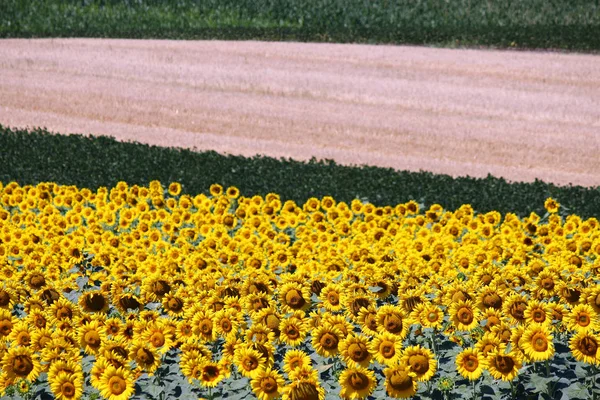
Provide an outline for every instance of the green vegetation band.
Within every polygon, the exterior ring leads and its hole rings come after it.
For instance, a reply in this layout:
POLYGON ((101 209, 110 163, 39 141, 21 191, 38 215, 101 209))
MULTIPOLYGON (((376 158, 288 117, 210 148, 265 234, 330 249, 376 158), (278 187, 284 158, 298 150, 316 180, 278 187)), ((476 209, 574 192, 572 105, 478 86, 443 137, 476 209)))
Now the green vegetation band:
POLYGON ((584 218, 600 216, 600 187, 588 188, 577 186, 560 187, 540 181, 532 183, 509 183, 503 179, 490 176, 482 180, 468 177, 458 178, 424 172, 396 171, 390 168, 341 166, 331 161, 317 161, 303 162, 258 156, 250 158, 238 156, 225 156, 212 151, 204 152, 120 142, 108 137, 91 137, 79 135, 54 135, 44 129, 22 130, 0 126, 0 182, 15 181, 22 185, 49 181, 93 189, 103 186, 111 187, 121 180, 131 184, 146 184, 155 179, 165 183, 176 181, 182 183, 185 192, 190 194, 207 193, 210 185, 216 183, 226 186, 236 186, 246 195, 277 193, 285 200, 290 199, 301 204, 310 197, 333 196, 336 200, 349 202, 356 198, 369 201, 376 205, 393 205, 414 199, 428 206, 437 202, 448 209, 455 209, 467 202, 480 212, 496 210, 502 213, 513 212, 522 217, 534 211, 541 215, 545 213, 543 206, 546 197, 554 197, 571 213, 577 214, 584 218))
POLYGON ((225 0, 33 0, 1 0, 0 5, 0 38, 23 37, 82 37, 253 40, 278 40, 379 43, 487 46, 534 48, 557 48, 589 51, 600 50, 600 0, 530 0, 526 1, 504 0, 225 0))

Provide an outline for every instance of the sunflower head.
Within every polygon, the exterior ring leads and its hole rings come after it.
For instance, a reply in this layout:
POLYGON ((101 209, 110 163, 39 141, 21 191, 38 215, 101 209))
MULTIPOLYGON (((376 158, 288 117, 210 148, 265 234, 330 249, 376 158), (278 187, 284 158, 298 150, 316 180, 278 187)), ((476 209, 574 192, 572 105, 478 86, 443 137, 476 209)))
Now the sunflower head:
POLYGON ((70 373, 71 372, 61 371, 54 375, 50 381, 50 387, 56 399, 64 400, 79 399, 83 396, 83 387, 84 381, 83 372, 79 371, 70 373))
POLYGON ((317 352, 320 355, 324 357, 332 357, 339 353, 339 342, 342 340, 343 336, 342 332, 336 327, 329 324, 323 324, 312 332, 312 343, 313 347, 317 352))
POLYGON ((310 367, 312 362, 308 354, 301 350, 292 349, 286 352, 284 358, 283 370, 288 374, 293 371, 303 366, 310 367))
POLYGON ((259 400, 272 400, 279 397, 285 383, 283 377, 276 371, 270 368, 261 369, 251 381, 251 386, 254 393, 259 400))
POLYGON ((134 392, 134 378, 130 371, 123 367, 117 368, 109 364, 103 371, 99 381, 99 388, 101 395, 108 399, 125 399, 131 397, 134 392))
POLYGON ((475 308, 470 300, 461 300, 451 305, 449 312, 451 318, 453 323, 457 330, 465 331, 469 331, 477 326, 479 322, 480 313, 479 309, 475 308))
POLYGON ((487 368, 491 375, 496 379, 501 379, 504 381, 512 381, 517 376, 522 364, 521 358, 514 352, 504 353, 506 352, 495 350, 497 351, 490 352, 487 357, 487 368))
POLYGON ((258 351, 250 347, 244 346, 239 346, 236 350, 234 361, 238 370, 242 375, 251 379, 255 378, 263 367, 266 366, 267 362, 266 358, 258 351))
POLYGON ((457 369, 460 374, 467 379, 472 380, 477 380, 481 375, 486 365, 486 361, 484 356, 476 349, 472 348, 469 348, 462 351, 456 358, 456 363, 457 369))
POLYGON ((419 381, 427 381, 431 379, 435 373, 437 368, 437 362, 433 354, 429 349, 417 345, 405 348, 402 354, 401 361, 410 367, 410 370, 415 373, 419 381))
POLYGON ((318 380, 306 379, 301 380, 294 380, 287 386, 283 388, 282 400, 299 400, 304 399, 325 400, 325 390, 319 385, 318 380))
POLYGON ((366 336, 351 334, 339 343, 339 350, 344 360, 348 366, 353 367, 359 366, 366 367, 370 364, 372 357, 371 353, 369 349, 370 341, 366 336))
POLYGON ((32 349, 28 347, 10 347, 4 356, 2 362, 2 368, 9 380, 24 379, 30 381, 34 381, 38 376, 41 371, 41 367, 38 355, 34 353, 32 349))
POLYGON ((554 353, 553 337, 548 330, 547 325, 535 324, 531 324, 527 328, 519 340, 519 346, 530 360, 535 361, 544 361, 553 357, 554 353))
POLYGON ((210 361, 201 362, 198 380, 203 387, 216 387, 225 377, 226 373, 223 365, 219 363, 210 361))
POLYGON ((385 378, 386 376, 385 385, 386 391, 389 396, 395 398, 408 398, 412 397, 416 394, 418 387, 418 383, 417 376, 406 363, 401 363, 388 367, 384 370, 385 378))
POLYGON ((378 384, 373 371, 360 367, 355 367, 353 368, 348 368, 342 372, 339 378, 339 382, 341 387, 340 393, 340 397, 344 399, 363 399, 370 395, 378 384))
POLYGON ((370 344, 370 350, 376 360, 380 363, 386 365, 392 365, 396 364, 401 355, 401 342, 398 337, 387 332, 383 332, 373 338, 370 344))
POLYGON ((570 349, 575 359, 593 365, 600 365, 600 337, 597 335, 587 331, 580 331, 572 337, 570 341, 570 349))

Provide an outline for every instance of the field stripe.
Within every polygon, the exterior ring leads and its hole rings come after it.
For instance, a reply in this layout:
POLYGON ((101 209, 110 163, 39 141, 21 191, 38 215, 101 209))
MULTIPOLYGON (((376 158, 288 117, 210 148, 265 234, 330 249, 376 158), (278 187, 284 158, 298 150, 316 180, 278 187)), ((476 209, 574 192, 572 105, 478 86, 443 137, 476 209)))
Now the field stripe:
POLYGON ((331 158, 342 164, 362 164, 481 177, 490 173, 515 181, 531 181, 537 178, 559 184, 600 185, 600 170, 597 157, 600 152, 600 57, 596 55, 478 50, 437 49, 421 47, 209 41, 205 42, 78 39, 0 40, 0 124, 18 127, 44 126, 54 131, 102 134, 151 144, 192 147, 248 156, 256 154, 299 159, 331 158))

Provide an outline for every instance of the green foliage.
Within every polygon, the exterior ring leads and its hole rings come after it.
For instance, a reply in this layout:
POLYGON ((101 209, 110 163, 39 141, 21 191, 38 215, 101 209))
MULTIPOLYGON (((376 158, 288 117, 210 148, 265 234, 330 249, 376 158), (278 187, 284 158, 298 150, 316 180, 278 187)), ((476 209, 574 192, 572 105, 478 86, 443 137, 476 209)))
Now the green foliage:
POLYGON ((281 0, 79 0, 2 0, 0 4, 0 37, 80 37, 271 40, 428 44, 441 45, 491 46, 533 48, 559 48, 575 50, 600 50, 600 0, 575 0, 567 2, 556 0, 503 1, 495 0, 281 0))
POLYGON ((484 179, 466 177, 458 178, 424 172, 411 172, 367 166, 359 167, 340 166, 329 160, 304 162, 258 156, 251 158, 222 155, 212 151, 199 153, 191 150, 158 147, 135 143, 120 142, 108 137, 90 137, 79 135, 54 135, 44 129, 22 130, 0 126, 0 182, 16 181, 22 185, 50 181, 95 189, 101 186, 111 187, 121 180, 131 184, 147 185, 151 180, 157 179, 164 183, 176 181, 182 183, 184 192, 191 194, 208 193, 209 186, 214 183, 238 187, 245 196, 277 192, 283 200, 291 199, 302 205, 309 197, 333 196, 336 200, 349 202, 356 198, 366 200, 376 205, 393 205, 415 199, 426 206, 437 203, 448 209, 455 209, 466 202, 481 212, 496 210, 502 213, 513 212, 521 217, 535 211, 542 216, 545 212, 543 205, 546 198, 552 197, 559 201, 568 212, 577 214, 584 218, 600 216, 600 187, 588 188, 577 186, 560 187, 540 181, 532 183, 509 183, 503 179, 490 176, 484 179))

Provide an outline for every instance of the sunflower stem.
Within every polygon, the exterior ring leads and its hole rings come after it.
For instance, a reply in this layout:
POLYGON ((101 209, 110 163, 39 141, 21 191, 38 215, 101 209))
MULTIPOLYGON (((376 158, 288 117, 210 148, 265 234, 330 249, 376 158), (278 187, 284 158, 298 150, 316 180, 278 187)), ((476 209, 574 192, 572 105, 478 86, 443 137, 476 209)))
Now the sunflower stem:
POLYGON ((477 399, 476 390, 476 380, 473 380, 472 382, 473 398, 475 400, 477 399))
POLYGON ((548 360, 545 361, 546 371, 546 378, 549 378, 550 376, 550 361, 548 360))
POLYGON ((436 340, 436 336, 437 328, 434 328, 431 337, 431 343, 432 349, 436 358, 438 357, 437 351, 436 340))
POLYGON ((511 398, 513 399, 517 399, 516 394, 516 387, 511 379, 510 383, 511 389, 511 398))

